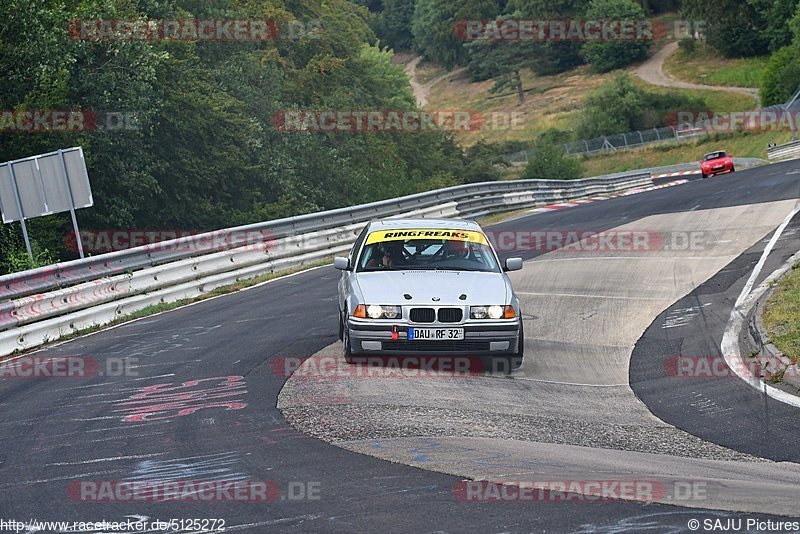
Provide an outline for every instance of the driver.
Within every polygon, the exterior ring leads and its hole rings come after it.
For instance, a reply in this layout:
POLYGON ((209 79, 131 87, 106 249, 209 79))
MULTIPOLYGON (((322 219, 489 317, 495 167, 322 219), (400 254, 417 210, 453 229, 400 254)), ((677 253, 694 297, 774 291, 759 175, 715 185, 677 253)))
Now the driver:
POLYGON ((467 259, 470 251, 467 241, 455 240, 449 240, 445 242, 445 257, 457 259, 467 259))

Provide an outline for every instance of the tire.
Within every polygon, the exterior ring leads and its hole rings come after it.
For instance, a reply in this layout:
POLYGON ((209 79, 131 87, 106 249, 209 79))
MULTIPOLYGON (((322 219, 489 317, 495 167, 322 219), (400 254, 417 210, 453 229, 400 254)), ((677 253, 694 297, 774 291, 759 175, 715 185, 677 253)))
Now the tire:
POLYGON ((347 328, 343 326, 342 352, 342 354, 346 362, 350 364, 354 363, 354 354, 353 356, 349 333, 347 328))
POLYGON ((708 178, 708 177, 705 173, 701 172, 701 178, 704 179, 708 178))
POLYGON ((730 170, 730 173, 734 173, 735 172, 735 168, 733 165, 730 170))
POLYGON ((492 357, 492 373, 498 373, 509 374, 520 367, 522 364, 524 356, 524 330, 521 321, 517 350, 514 354, 492 357))
POLYGON ((521 318, 520 323, 520 330, 517 351, 515 357, 519 358, 520 362, 520 366, 524 355, 524 326, 521 318))
POLYGON ((339 318, 339 329, 338 336, 340 341, 344 341, 344 324, 341 312, 340 311, 339 318))

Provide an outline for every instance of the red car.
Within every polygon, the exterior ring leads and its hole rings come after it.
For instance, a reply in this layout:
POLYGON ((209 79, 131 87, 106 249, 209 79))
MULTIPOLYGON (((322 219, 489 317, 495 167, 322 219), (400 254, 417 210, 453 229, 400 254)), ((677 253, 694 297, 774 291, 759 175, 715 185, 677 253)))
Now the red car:
POLYGON ((703 178, 705 178, 718 174, 730 172, 731 173, 735 172, 735 169, 732 155, 727 154, 725 151, 717 151, 706 154, 700 162, 701 166, 701 173, 703 178))

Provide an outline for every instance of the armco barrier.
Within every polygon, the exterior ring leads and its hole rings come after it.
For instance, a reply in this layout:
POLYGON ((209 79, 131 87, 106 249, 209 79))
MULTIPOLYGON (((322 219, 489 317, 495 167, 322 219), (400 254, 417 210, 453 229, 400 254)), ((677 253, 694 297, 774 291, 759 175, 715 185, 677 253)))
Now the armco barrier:
POLYGON ((198 296, 219 287, 264 274, 315 263, 334 254, 347 251, 365 222, 379 217, 471 217, 637 188, 653 184, 649 173, 636 172, 572 181, 525 180, 464 185, 400 198, 218 231, 135 248, 0 277, 0 307, 0 356, 31 348, 83 328, 104 323, 150 305, 198 296))
POLYGON ((769 148, 767 150, 768 159, 772 161, 792 159, 800 157, 800 141, 795 141, 769 148))

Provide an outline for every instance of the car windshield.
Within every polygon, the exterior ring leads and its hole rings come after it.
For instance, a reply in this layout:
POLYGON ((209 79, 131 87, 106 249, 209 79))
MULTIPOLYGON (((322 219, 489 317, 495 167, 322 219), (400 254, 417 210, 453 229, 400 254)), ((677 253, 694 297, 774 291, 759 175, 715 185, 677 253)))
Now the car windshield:
POLYGON ((403 230, 374 232, 369 235, 358 262, 358 271, 365 272, 391 270, 436 270, 498 272, 499 268, 496 258, 485 237, 481 232, 440 230, 403 230))
POLYGON ((707 154, 704 158, 705 161, 707 161, 726 157, 726 152, 722 151, 718 152, 715 152, 707 154))

